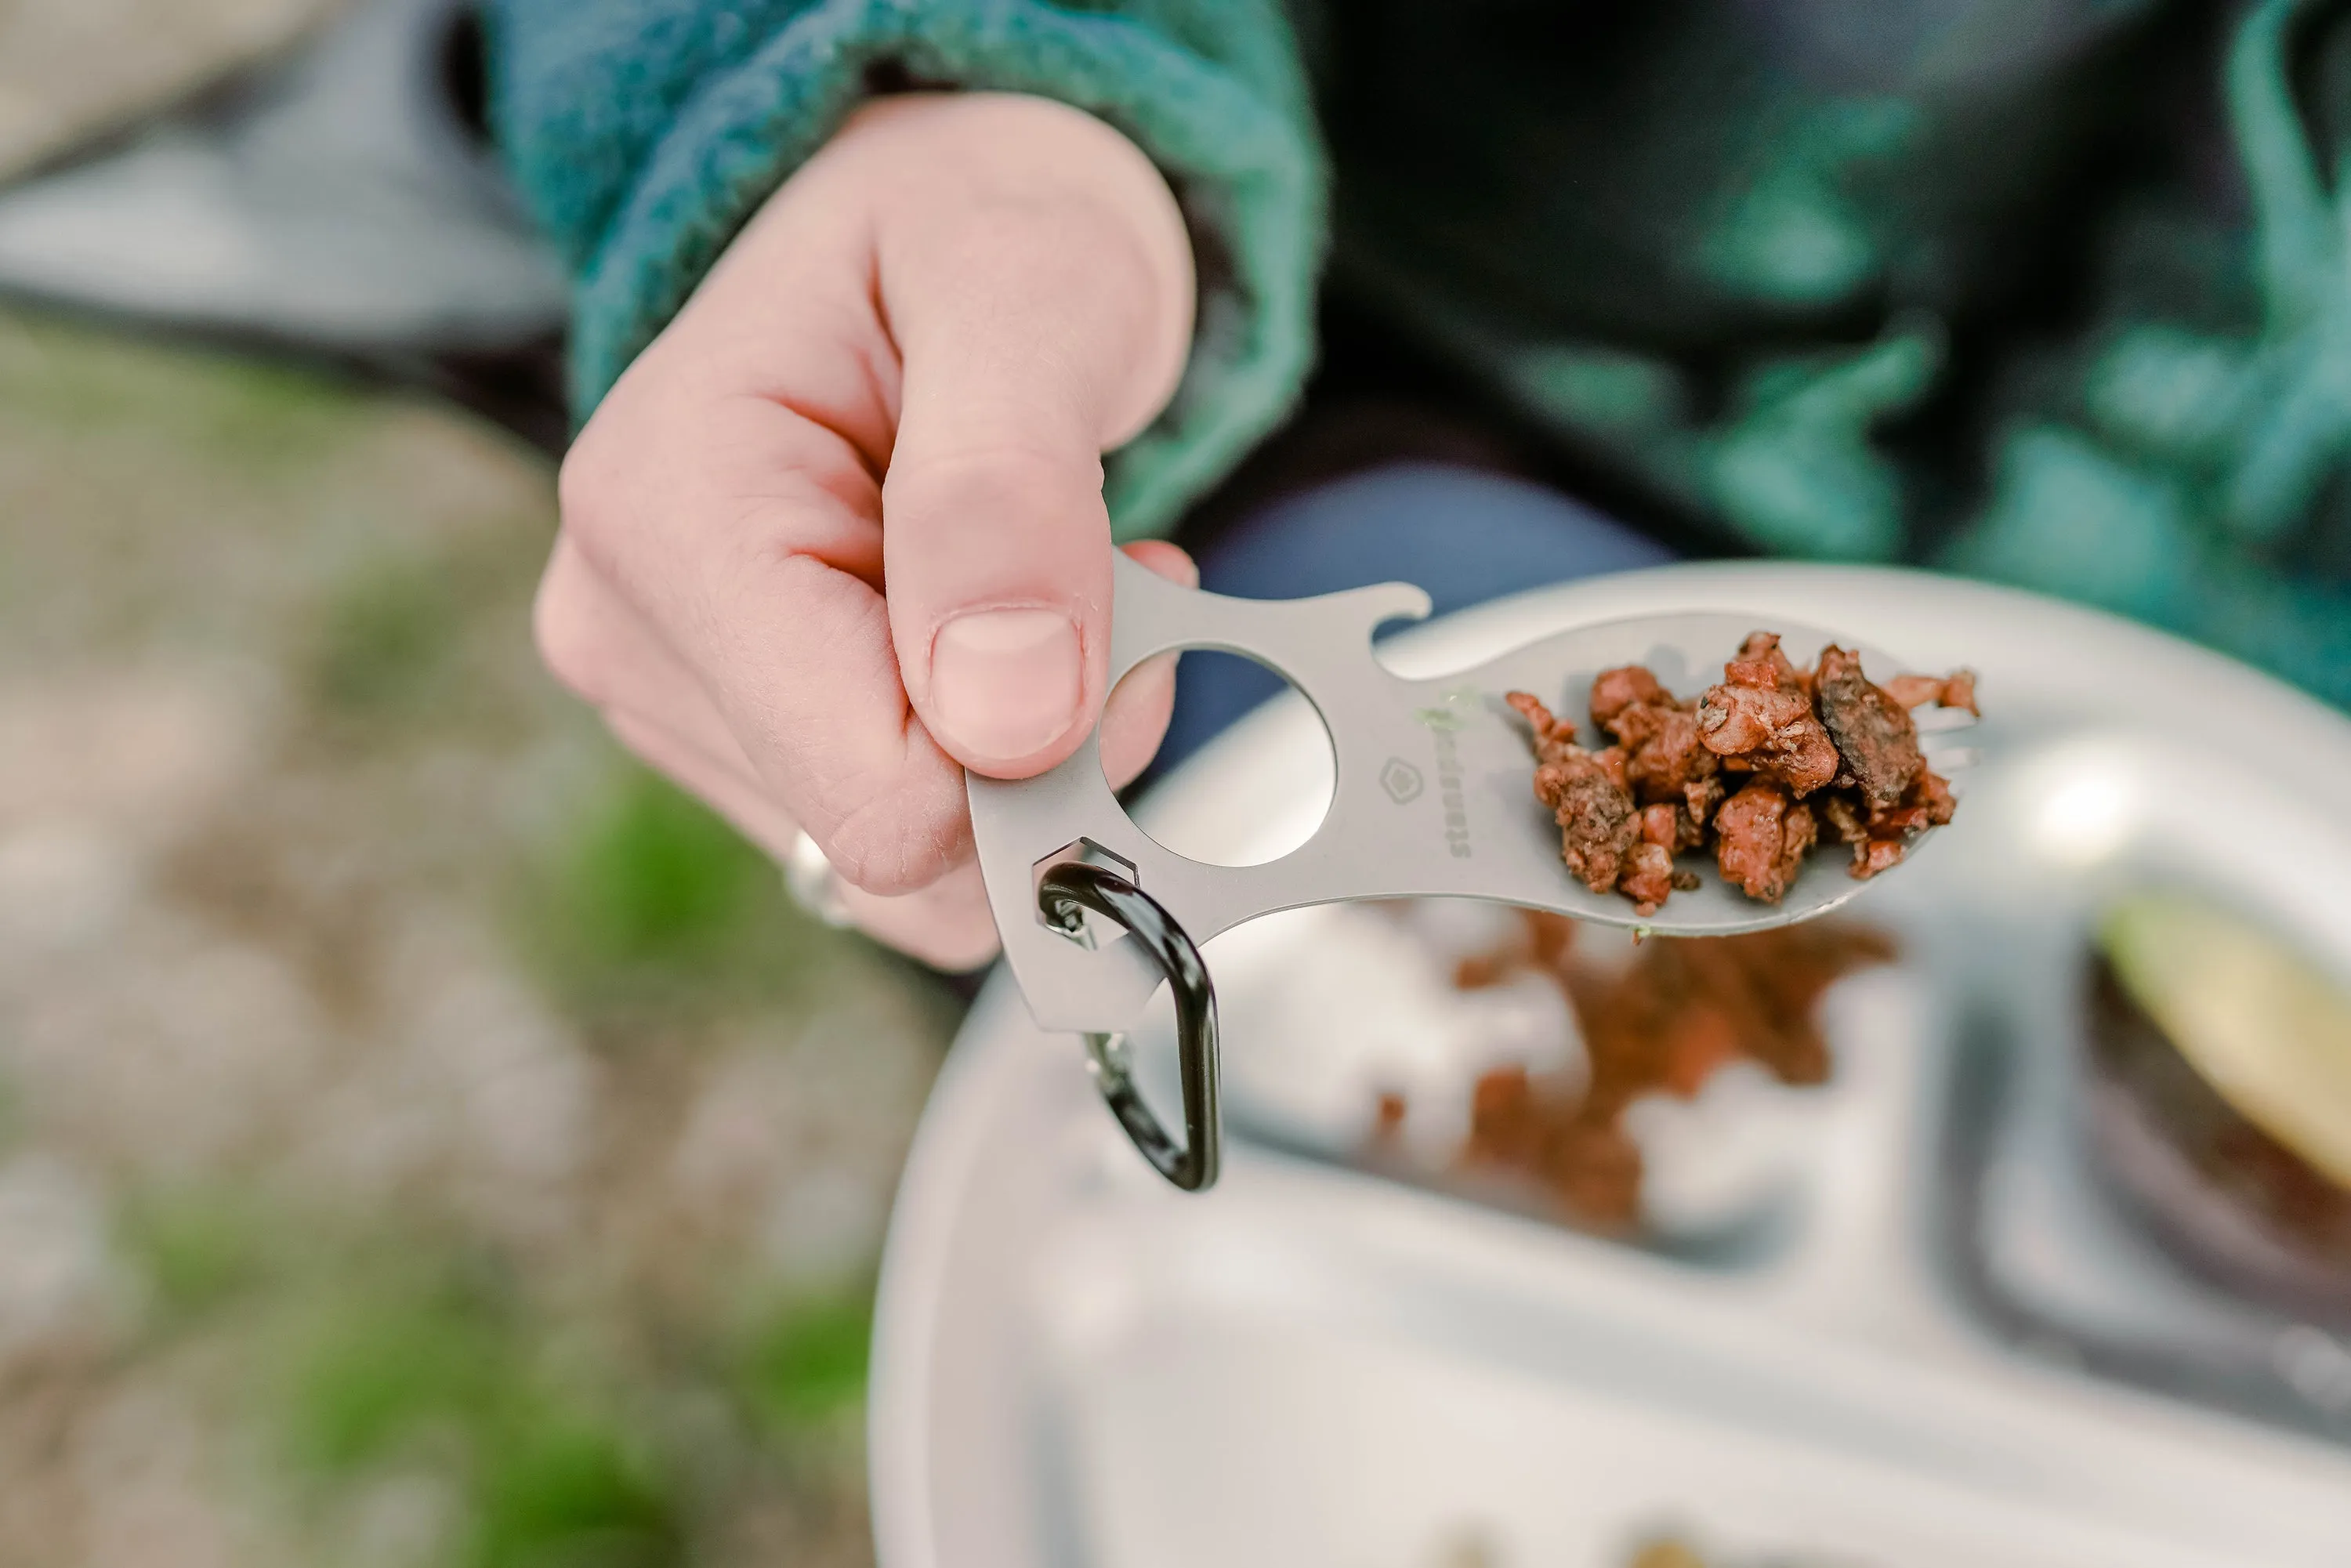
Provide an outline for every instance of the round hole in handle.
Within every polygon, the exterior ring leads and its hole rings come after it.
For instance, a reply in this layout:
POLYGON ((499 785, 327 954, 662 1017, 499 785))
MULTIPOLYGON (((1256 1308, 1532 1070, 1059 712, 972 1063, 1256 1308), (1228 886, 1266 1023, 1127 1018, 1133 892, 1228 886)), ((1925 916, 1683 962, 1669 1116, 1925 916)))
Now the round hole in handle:
MULTIPOLYGON (((1154 765, 1144 795, 1131 812, 1136 826, 1162 848, 1199 863, 1247 867, 1280 860, 1313 838, 1328 814, 1336 787, 1335 752, 1327 726, 1310 700, 1280 672, 1259 661, 1216 648, 1182 649, 1176 679, 1177 710, 1166 743, 1184 753, 1172 773, 1154 765), (1246 768, 1218 761, 1238 748, 1254 754, 1246 768)), ((1119 787, 1118 768, 1135 767, 1135 757, 1113 729, 1106 728, 1101 748, 1109 782, 1119 787)), ((1159 679, 1156 658, 1131 673, 1113 694, 1113 703, 1140 695, 1136 683, 1159 679)))

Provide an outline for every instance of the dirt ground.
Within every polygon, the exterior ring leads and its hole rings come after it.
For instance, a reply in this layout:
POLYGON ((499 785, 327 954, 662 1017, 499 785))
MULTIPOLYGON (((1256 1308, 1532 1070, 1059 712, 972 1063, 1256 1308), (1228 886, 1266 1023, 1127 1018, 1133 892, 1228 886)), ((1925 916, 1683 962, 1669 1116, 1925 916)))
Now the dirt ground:
MULTIPOLYGON (((954 1018, 928 979, 790 911, 771 867, 703 813, 623 761, 592 720, 539 674, 527 643, 528 599, 553 524, 548 464, 452 413, 298 372, 0 313, 0 1568, 526 1568, 866 1563, 860 1410, 870 1275, 902 1153, 954 1018)), ((10 38, 106 13, 131 30, 152 5, 0 6, 0 93, 21 88, 10 38)), ((292 14, 252 0, 218 16, 292 14)))

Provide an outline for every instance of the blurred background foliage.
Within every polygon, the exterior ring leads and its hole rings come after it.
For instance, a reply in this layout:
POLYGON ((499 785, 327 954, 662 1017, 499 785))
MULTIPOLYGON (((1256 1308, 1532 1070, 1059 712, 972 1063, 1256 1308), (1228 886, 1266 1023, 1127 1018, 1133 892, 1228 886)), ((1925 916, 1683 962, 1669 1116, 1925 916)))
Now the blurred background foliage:
MULTIPOLYGON (((0 1568, 595 1568, 869 1562, 860 1425, 873 1272, 895 1172, 956 1012, 931 979, 796 914, 768 862, 697 806, 632 764, 536 667, 528 608, 555 519, 550 465, 460 413, 289 366, 0 310, 0 1568)), ((326 16, 332 0, 95 0, 0 7, 0 174, 199 85, 326 16)))
POLYGON ((772 865, 695 805, 632 764, 535 665, 528 605, 554 523, 549 465, 457 413, 286 367, 0 312, 0 1568, 269 1568, 275 1564, 556 1568, 868 1562, 860 1424, 873 1271, 893 1182, 956 1009, 932 980, 794 912, 772 865))

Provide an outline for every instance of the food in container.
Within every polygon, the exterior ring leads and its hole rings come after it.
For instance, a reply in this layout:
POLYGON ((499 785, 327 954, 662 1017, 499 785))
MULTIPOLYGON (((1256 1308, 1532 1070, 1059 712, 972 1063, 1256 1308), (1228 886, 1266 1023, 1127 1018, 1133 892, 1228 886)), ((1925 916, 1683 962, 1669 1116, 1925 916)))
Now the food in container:
POLYGON ((2226 1285, 2293 1310, 2351 1316, 2351 988, 2266 925, 2212 898, 2166 889, 2116 901, 2099 922, 2089 1001, 2093 1136, 2104 1175, 2174 1253, 2226 1285))
MULTIPOLYGON (((1783 1091, 1820 1085, 1831 1077, 1831 1054, 1816 1017, 1821 997, 1844 975, 1894 958, 1895 946, 1882 932, 1846 921, 1827 921, 1723 938, 1657 939, 1613 953, 1571 921, 1515 911, 1500 942, 1456 960, 1453 984, 1466 993, 1539 980, 1558 989, 1577 1022, 1583 1051, 1572 1061, 1545 1067, 1514 1060, 1489 1064, 1475 1075, 1466 1134, 1448 1161, 1453 1175, 1532 1189, 1567 1218, 1593 1228, 1625 1233, 1641 1226, 1653 1146, 1673 1137, 1661 1109, 1698 1102, 1724 1073, 1741 1071, 1783 1091)), ((1375 1162, 1411 1124, 1409 1097, 1391 1088, 1381 1094, 1372 1152, 1375 1162)), ((1719 1118, 1732 1123, 1770 1112, 1733 1087, 1719 1118)))

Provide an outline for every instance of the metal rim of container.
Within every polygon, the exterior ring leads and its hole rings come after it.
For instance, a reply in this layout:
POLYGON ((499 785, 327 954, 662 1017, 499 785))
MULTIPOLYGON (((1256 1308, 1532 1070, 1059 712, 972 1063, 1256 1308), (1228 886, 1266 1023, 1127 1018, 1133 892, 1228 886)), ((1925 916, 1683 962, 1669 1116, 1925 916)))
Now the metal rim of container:
POLYGON ((1039 904, 1048 923, 1075 936, 1083 931, 1083 913, 1089 910, 1119 925, 1152 956, 1167 979, 1175 1005, 1186 1142, 1177 1145, 1144 1102, 1134 1080, 1132 1061, 1123 1035, 1086 1034, 1091 1071, 1105 1102, 1137 1149, 1160 1175, 1181 1190, 1201 1193, 1216 1184, 1220 1166, 1221 1136, 1218 1040, 1214 988, 1197 946, 1164 906, 1126 879, 1094 864, 1073 862, 1053 866, 1039 882, 1039 904))

